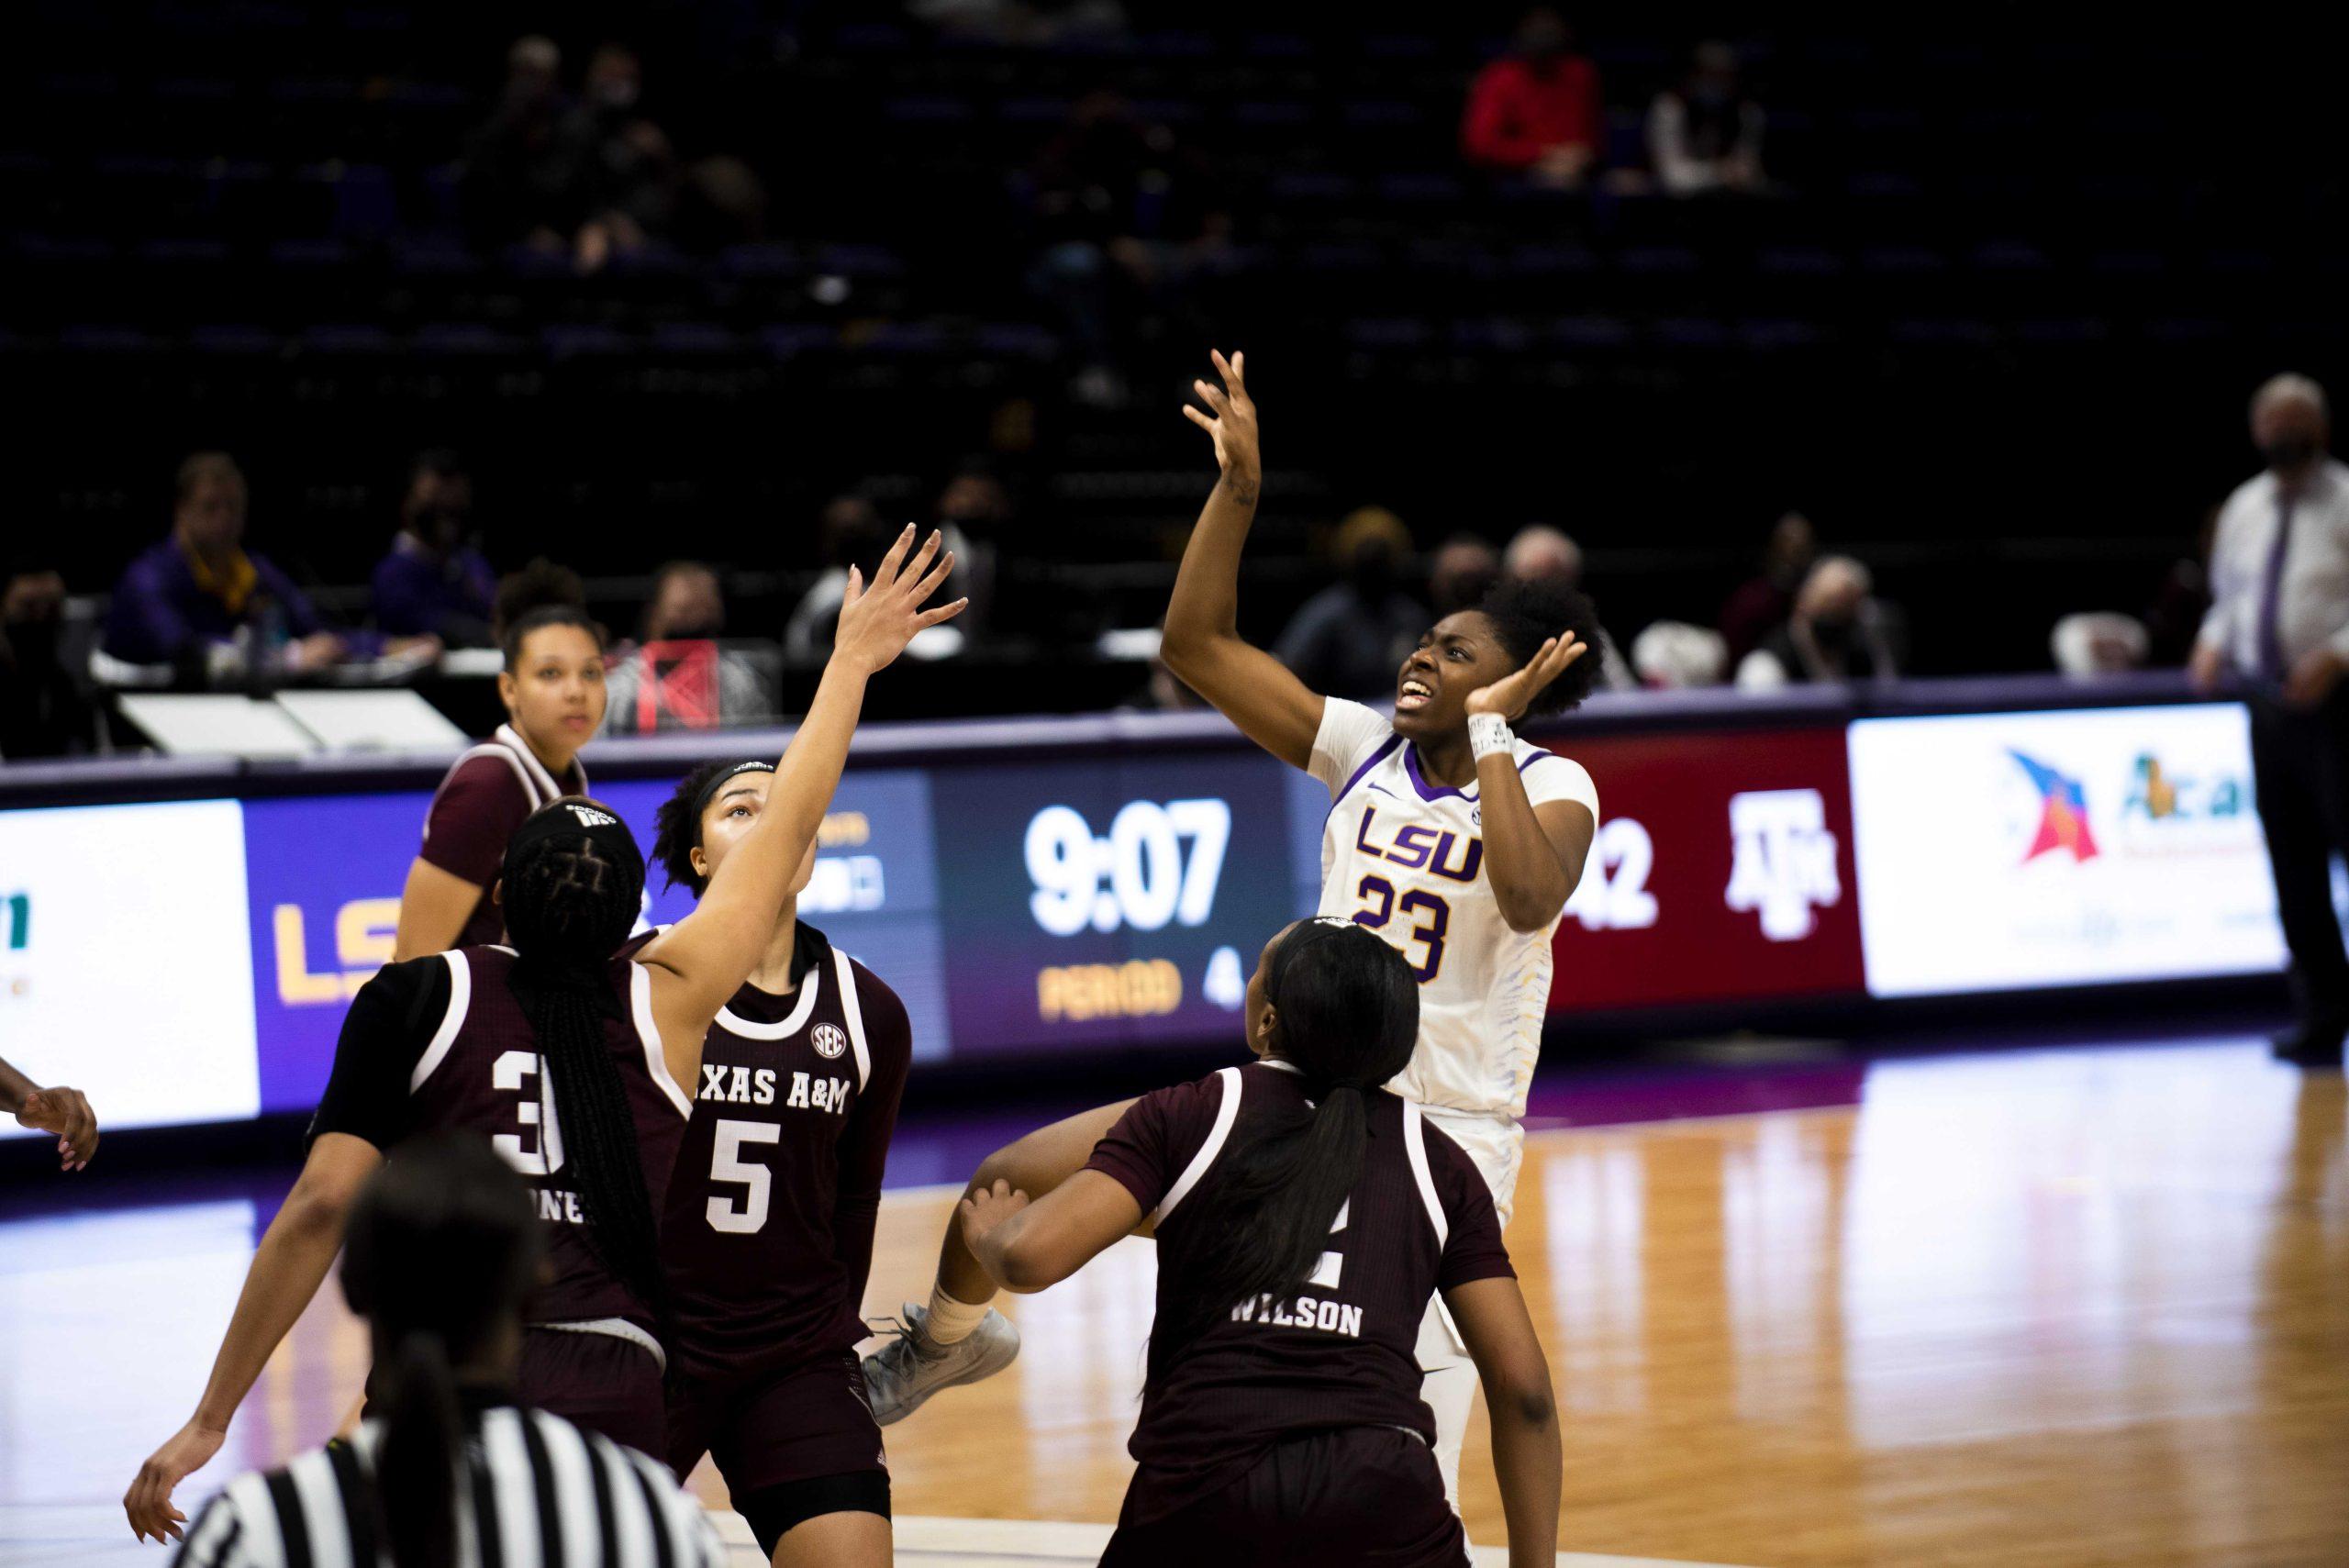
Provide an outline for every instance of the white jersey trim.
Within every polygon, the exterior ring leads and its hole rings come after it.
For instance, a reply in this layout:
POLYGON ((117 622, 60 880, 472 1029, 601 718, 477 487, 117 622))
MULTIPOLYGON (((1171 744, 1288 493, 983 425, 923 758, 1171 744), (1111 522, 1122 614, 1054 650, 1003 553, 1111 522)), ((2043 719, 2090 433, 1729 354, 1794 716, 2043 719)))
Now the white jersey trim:
POLYGON ((1226 1143, 1239 1111, 1243 1084, 1237 1067, 1220 1068, 1215 1075, 1220 1086, 1220 1097, 1214 1120, 1206 1140, 1150 1218, 1153 1228, 1168 1218, 1212 1166, 1226 1143))
POLYGON ((775 1040, 788 1038, 804 1028, 815 1006, 820 984, 820 967, 812 966, 803 979, 792 1011, 781 1021, 763 1023, 743 1018, 722 1006, 716 1020, 730 1033, 741 1038, 759 1040, 775 1040))
POLYGON ((451 977, 451 996, 443 1018, 411 1073, 410 1093, 417 1092, 448 1056, 469 1009, 471 984, 469 962, 462 950, 452 950, 439 955, 447 962, 451 977))
POLYGON ((607 1318, 594 1319, 526 1323, 525 1328, 571 1333, 596 1334, 620 1340, 634 1345, 651 1354, 665 1374, 666 1360, 664 1350, 656 1339, 641 1328, 622 1318, 607 1318))
POLYGON ((857 1069, 859 1092, 863 1091, 870 1076, 870 1053, 850 956, 835 947, 832 951, 841 997, 841 1003, 857 1069))
POLYGON ((1408 1099, 1403 1101, 1405 1151, 1414 1179, 1434 1230, 1440 1251, 1448 1242, 1448 1221, 1432 1179, 1425 1144, 1425 1121, 1419 1106, 1408 1099))
POLYGON ((671 1076, 651 1005, 650 973, 646 966, 630 961, 631 1010, 651 1079, 681 1116, 691 1118, 692 1101, 671 1076))

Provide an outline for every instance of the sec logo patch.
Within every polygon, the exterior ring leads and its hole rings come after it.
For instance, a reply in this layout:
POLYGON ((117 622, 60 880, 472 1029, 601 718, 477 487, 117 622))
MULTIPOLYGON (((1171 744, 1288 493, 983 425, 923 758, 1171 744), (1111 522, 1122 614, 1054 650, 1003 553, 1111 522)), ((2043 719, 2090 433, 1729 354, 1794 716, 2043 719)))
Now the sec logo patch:
POLYGON ((835 1025, 825 1023, 817 1026, 811 1032, 810 1040, 818 1054, 828 1060, 839 1059, 847 1049, 848 1041, 844 1031, 835 1025))

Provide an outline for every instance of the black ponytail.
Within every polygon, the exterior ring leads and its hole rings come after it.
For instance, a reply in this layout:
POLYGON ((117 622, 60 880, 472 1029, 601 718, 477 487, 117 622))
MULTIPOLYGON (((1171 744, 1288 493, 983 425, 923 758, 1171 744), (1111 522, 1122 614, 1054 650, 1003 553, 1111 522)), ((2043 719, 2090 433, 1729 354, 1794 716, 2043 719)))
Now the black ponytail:
POLYGON ((387 1362, 379 1356, 375 1363, 379 1392, 369 1403, 384 1428, 375 1456, 379 1522, 395 1568, 418 1568, 457 1562, 456 1459, 462 1450, 463 1431, 454 1374, 445 1342, 436 1334, 417 1330, 400 1338, 387 1362))
POLYGON ((615 1004, 607 965, 638 917, 643 885, 643 862, 618 817, 590 803, 564 800, 541 809, 510 841, 500 893, 510 939, 519 955, 511 977, 552 1083, 563 1158, 561 1177, 580 1199, 586 1240, 606 1266, 649 1306, 661 1299, 656 1223, 643 1175, 627 1090, 607 1041, 607 1024, 615 1004))
POLYGON ((1311 1103, 1255 1132, 1228 1154, 1186 1222, 1192 1234, 1204 1238, 1198 1277, 1183 1295, 1194 1307, 1155 1325, 1150 1347, 1149 1372, 1157 1377, 1181 1349, 1241 1303, 1297 1288, 1327 1249, 1332 1223, 1359 1179, 1368 1140, 1368 1096, 1408 1064, 1418 1032, 1419 988, 1398 951, 1358 925, 1315 919, 1287 932, 1266 958, 1265 994, 1275 1011, 1275 1053, 1302 1072, 1311 1103))
POLYGON ((457 1388, 460 1368, 482 1374, 519 1336, 522 1302, 537 1278, 541 1241, 529 1196, 517 1175, 477 1134, 441 1134, 414 1140, 395 1151, 362 1191, 348 1220, 340 1280, 351 1307, 371 1322, 375 1369, 370 1404, 383 1433, 374 1455, 376 1528, 395 1568, 432 1568, 458 1561, 463 1429, 457 1388))

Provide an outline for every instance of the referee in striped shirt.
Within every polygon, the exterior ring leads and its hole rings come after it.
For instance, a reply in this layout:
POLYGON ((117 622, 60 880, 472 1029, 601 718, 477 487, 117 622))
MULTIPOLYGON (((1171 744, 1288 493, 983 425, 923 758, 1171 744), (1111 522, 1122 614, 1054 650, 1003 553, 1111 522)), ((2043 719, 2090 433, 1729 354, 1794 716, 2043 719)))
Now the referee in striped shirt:
POLYGON ((395 1152, 359 1195, 350 1218, 340 1281, 352 1308, 371 1320, 376 1372, 369 1418, 351 1440, 302 1455, 284 1469, 238 1478, 199 1513, 174 1560, 184 1568, 723 1568, 727 1553, 698 1505, 658 1462, 550 1414, 515 1407, 509 1391, 521 1344, 520 1306, 540 1267, 539 1236, 526 1188, 483 1140, 464 1134, 417 1140, 395 1152))

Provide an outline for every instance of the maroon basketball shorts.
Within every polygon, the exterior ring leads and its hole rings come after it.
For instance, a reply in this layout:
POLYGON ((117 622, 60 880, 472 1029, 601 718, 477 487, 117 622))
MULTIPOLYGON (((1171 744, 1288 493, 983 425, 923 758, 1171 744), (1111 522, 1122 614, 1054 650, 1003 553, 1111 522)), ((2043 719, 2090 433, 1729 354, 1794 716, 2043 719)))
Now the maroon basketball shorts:
POLYGON ((868 1407, 859 1358, 852 1351, 837 1351, 737 1376, 710 1376, 699 1369, 673 1375, 668 1389, 667 1462, 683 1477, 707 1451, 725 1479, 732 1500, 771 1557, 781 1535, 807 1519, 835 1512, 890 1513, 888 1478, 882 1435, 868 1407))
POLYGON ((666 1418, 662 1368, 652 1354, 642 1346, 609 1334, 526 1327, 516 1393, 519 1402, 564 1418, 575 1425, 659 1459, 666 1451, 666 1418))
POLYGON ((1467 1568, 1463 1526, 1449 1507, 1433 1453, 1418 1435, 1394 1427, 1350 1427, 1308 1433, 1272 1445, 1228 1482, 1166 1512, 1160 1506, 1174 1484, 1145 1466, 1137 1472, 1100 1568, 1192 1568, 1206 1562, 1219 1568, 1371 1565, 1380 1568, 1467 1568))

